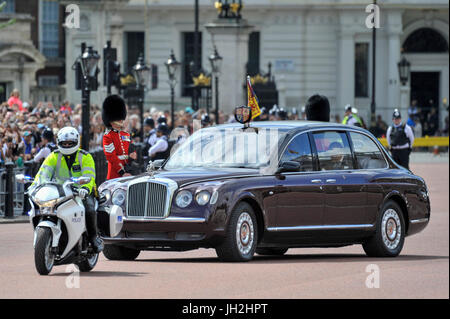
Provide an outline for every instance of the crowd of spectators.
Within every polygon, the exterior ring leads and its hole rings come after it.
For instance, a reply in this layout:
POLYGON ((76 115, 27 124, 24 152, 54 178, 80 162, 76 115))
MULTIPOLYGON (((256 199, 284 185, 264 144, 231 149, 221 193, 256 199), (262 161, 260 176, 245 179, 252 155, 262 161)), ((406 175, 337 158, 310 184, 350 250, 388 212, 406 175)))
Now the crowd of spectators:
MULTIPOLYGON (((0 164, 11 161, 20 167, 26 161, 33 160, 40 150, 45 146, 46 140, 42 138, 43 131, 50 129, 55 137, 59 129, 66 126, 73 126, 82 134, 82 104, 75 105, 66 100, 60 105, 56 105, 51 102, 40 102, 35 105, 21 101, 19 90, 14 90, 8 101, 0 104, 0 164)), ((409 111, 408 124, 412 125, 416 138, 425 135, 448 135, 448 114, 445 120, 445 128, 439 131, 437 111, 433 108, 426 114, 426 118, 421 118, 420 109, 413 103, 409 111)), ((176 112, 174 127, 183 128, 192 135, 194 120, 199 120, 202 127, 216 123, 214 113, 206 114, 206 110, 202 109, 195 111, 189 106, 184 109, 176 112)), ((106 129, 103 125, 100 106, 93 104, 90 110, 90 150, 101 149, 103 134, 106 129)), ((262 115, 256 120, 290 120, 305 119, 304 108, 299 113, 296 109, 288 110, 275 106, 269 110, 262 108, 262 115)), ((125 130, 131 133, 133 142, 140 142, 141 125, 138 108, 131 106, 128 110, 128 114, 125 124, 125 130)), ((375 123, 371 123, 369 130, 377 137, 384 137, 389 125, 378 115, 375 123)), ((151 108, 150 112, 144 113, 144 118, 152 117, 156 123, 163 117, 168 126, 172 126, 170 112, 151 108)), ((219 123, 225 123, 234 121, 234 116, 219 111, 219 123)), ((339 114, 334 119, 337 124, 341 122, 339 114)))

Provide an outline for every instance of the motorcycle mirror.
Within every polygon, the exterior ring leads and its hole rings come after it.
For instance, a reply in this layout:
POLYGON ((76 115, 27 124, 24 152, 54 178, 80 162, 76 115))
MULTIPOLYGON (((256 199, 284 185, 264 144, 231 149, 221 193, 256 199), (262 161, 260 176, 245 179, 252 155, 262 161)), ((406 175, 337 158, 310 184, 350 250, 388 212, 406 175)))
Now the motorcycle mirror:
POLYGON ((75 178, 73 179, 75 183, 80 184, 78 185, 83 185, 88 184, 91 180, 91 178, 89 177, 78 177, 80 178, 75 178))
POLYGON ((23 184, 27 182, 33 182, 33 178, 32 178, 29 176, 23 175, 25 174, 16 174, 15 177, 16 181, 19 183, 23 184))

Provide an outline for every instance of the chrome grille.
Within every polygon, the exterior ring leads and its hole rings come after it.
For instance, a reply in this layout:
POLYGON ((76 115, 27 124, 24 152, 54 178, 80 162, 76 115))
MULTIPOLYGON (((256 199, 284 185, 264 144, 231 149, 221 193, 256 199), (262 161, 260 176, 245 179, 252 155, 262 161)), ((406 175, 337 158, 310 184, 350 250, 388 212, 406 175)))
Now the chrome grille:
POLYGON ((141 182, 143 183, 132 184, 128 189, 127 212, 127 216, 133 218, 163 218, 167 216, 168 208, 168 187, 163 184, 151 182, 141 182))

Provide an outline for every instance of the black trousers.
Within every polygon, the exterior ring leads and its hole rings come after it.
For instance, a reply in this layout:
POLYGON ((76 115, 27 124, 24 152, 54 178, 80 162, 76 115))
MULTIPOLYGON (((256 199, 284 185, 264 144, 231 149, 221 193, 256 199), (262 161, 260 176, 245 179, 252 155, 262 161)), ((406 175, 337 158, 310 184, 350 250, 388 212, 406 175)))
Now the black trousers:
POLYGON ((409 158, 411 151, 410 147, 405 149, 391 149, 391 153, 394 160, 396 162, 400 165, 408 169, 409 169, 409 158))
POLYGON ((89 238, 91 238, 97 236, 97 215, 95 209, 95 200, 94 196, 90 195, 83 200, 83 203, 85 207, 85 216, 87 233, 89 238))

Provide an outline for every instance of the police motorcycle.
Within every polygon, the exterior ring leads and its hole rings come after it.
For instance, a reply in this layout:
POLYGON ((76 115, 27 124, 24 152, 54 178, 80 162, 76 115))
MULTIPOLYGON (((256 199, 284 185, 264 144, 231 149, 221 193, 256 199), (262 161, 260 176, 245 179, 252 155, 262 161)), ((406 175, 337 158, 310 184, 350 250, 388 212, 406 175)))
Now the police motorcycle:
MULTIPOLYGON (((76 184, 81 186, 90 182, 90 177, 73 177, 62 184, 48 182, 38 185, 27 190, 31 206, 29 213, 30 221, 34 229, 34 257, 36 270, 41 275, 48 275, 54 266, 69 264, 76 264, 81 272, 89 272, 95 267, 98 261, 99 254, 95 253, 88 239, 85 218, 85 210, 82 200, 78 194, 78 187, 74 186, 76 184)), ((108 234, 114 236, 118 235, 123 225, 122 210, 112 210, 109 214, 108 234)), ((18 173, 16 180, 21 183, 28 182, 33 182, 33 178, 18 173)), ((104 197, 100 197, 99 201, 95 200, 95 210, 106 200, 104 197)))

